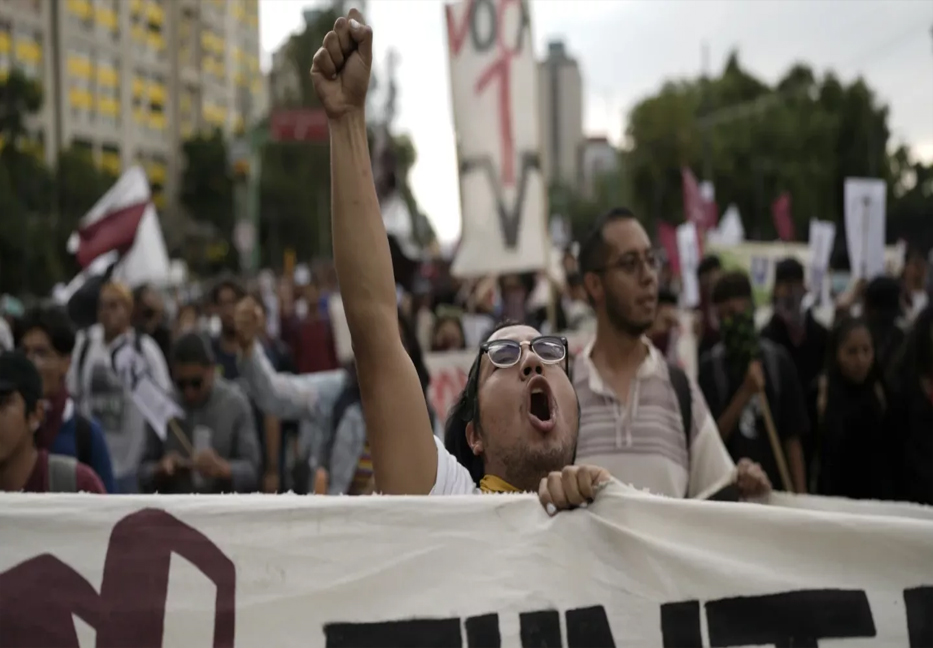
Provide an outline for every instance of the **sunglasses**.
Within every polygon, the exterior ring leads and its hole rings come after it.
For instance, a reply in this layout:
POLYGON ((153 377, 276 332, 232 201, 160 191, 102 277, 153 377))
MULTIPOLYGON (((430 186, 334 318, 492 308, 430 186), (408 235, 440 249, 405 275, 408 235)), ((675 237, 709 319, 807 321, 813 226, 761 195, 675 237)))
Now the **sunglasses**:
POLYGON ((523 348, 526 344, 540 359, 545 364, 552 365, 567 361, 568 355, 568 344, 566 338, 555 336, 540 336, 529 341, 521 342, 506 339, 490 341, 481 345, 481 354, 486 354, 493 365, 499 368, 507 368, 518 364, 522 357, 523 348))
POLYGON ((203 378, 193 378, 191 379, 178 379, 175 381, 177 386, 180 391, 185 391, 186 388, 191 388, 197 390, 201 389, 203 385, 203 378))

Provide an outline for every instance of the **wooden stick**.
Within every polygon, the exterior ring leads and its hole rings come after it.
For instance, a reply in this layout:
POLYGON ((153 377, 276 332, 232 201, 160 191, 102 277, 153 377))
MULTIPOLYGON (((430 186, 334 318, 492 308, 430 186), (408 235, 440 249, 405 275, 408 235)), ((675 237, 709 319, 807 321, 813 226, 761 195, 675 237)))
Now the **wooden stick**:
POLYGON ((315 473, 313 489, 313 493, 317 495, 326 495, 327 493, 329 479, 329 475, 327 470, 323 468, 318 468, 315 473))
POLYGON ((180 427, 175 419, 171 419, 169 422, 169 427, 179 442, 190 456, 194 457, 194 450, 191 443, 180 427))
POLYGON ((768 401, 764 389, 759 392, 760 404, 772 450, 776 460, 784 490, 790 493, 796 492, 793 487, 786 461, 785 455, 777 433, 768 401))

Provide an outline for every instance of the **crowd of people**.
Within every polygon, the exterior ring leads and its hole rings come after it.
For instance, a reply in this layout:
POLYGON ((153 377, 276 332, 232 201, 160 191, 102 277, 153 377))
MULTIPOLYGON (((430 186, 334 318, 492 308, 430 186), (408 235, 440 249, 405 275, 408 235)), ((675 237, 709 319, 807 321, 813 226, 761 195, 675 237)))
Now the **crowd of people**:
POLYGON ((911 250, 899 275, 857 282, 836 298, 829 328, 815 318, 803 266, 791 257, 776 265, 771 319, 759 330, 750 278, 708 255, 699 266, 700 305, 692 312, 698 347, 696 380, 678 358, 679 283, 634 212, 619 207, 598 219, 589 235, 566 250, 563 286, 536 272, 463 281, 453 278, 445 261, 416 263, 402 257, 384 228, 373 183, 362 108, 368 82, 371 31, 357 18, 339 21, 315 57, 312 78, 331 122, 334 264, 318 263, 312 272, 246 280, 218 277, 204 295, 106 282, 94 293, 91 324, 65 306, 39 302, 0 323, 0 398, 0 490, 177 493, 457 494, 522 491, 538 492, 550 511, 585 504, 609 476, 662 496, 706 498, 731 482, 741 499, 754 499, 774 489, 854 498, 902 500, 933 505, 933 311, 926 258, 911 250), (112 364, 115 351, 128 343, 144 361, 150 380, 182 410, 170 434, 157 434, 112 364), (465 388, 449 412, 434 412, 427 396, 430 377, 424 354, 476 349, 465 388), (582 351, 571 355, 567 331, 590 337, 582 351), (339 349, 337 326, 349 328, 353 356, 339 349))

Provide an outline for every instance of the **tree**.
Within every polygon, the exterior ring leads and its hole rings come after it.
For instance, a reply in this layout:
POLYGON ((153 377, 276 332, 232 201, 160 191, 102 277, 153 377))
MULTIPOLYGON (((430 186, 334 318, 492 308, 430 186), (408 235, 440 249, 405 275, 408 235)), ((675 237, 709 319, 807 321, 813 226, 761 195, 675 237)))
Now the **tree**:
POLYGON ((844 177, 852 176, 877 176, 893 181, 886 149, 889 135, 886 106, 879 105, 871 89, 860 79, 846 86, 830 72, 820 78, 806 65, 796 64, 772 87, 742 69, 737 53, 731 54, 720 76, 708 80, 688 79, 665 83, 657 94, 640 101, 630 113, 627 134, 631 148, 628 161, 636 208, 650 217, 675 222, 682 220, 681 167, 688 166, 700 176, 709 167, 719 206, 736 203, 745 223, 746 233, 768 240, 775 237, 770 211, 771 202, 784 190, 792 194, 797 232, 805 232, 808 220, 813 217, 842 222, 844 177))
POLYGON ((209 239, 228 241, 233 239, 235 220, 233 205, 233 178, 229 164, 227 143, 219 129, 209 134, 198 134, 185 141, 182 146, 185 164, 181 179, 180 201, 195 225, 191 230, 208 235, 204 237, 194 236, 186 242, 186 257, 192 268, 209 272, 224 269, 232 269, 236 264, 235 252, 229 244, 220 256, 205 265, 204 260, 211 256, 205 248, 209 239))

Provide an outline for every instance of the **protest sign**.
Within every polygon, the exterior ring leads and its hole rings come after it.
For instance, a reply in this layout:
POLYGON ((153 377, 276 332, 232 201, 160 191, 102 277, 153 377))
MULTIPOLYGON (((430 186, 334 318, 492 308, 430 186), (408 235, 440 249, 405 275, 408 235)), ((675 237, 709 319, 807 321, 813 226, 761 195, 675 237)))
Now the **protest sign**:
POLYGON ((678 226, 676 230, 677 244, 681 270, 682 293, 681 298, 681 306, 685 308, 692 308, 698 305, 700 297, 697 275, 700 259, 700 245, 696 225, 693 221, 678 226))
POLYGON ((539 122, 536 85, 537 73, 530 22, 530 8, 527 0, 463 0, 445 7, 454 121, 458 139, 462 228, 462 239, 452 267, 453 275, 470 277, 491 274, 545 269, 547 258, 547 215, 545 187, 540 165, 539 122))
POLYGON ((114 371, 146 421, 164 442, 166 438, 171 420, 184 418, 184 412, 169 393, 167 393, 153 381, 147 360, 139 351, 136 344, 126 341, 114 350, 111 358, 114 371))
POLYGON ((613 483, 586 509, 547 516, 534 495, 500 495, 422 498, 257 496, 178 496, 0 495, 0 648, 90 646, 132 648, 167 646, 329 646, 589 646, 878 646, 911 648, 933 644, 929 612, 933 607, 933 523, 912 519, 814 512, 747 504, 700 502, 653 497, 613 483))
POLYGON ((851 269, 853 278, 869 280, 885 272, 885 246, 886 196, 887 186, 884 180, 873 178, 850 178, 845 179, 844 189, 846 238, 851 269))

